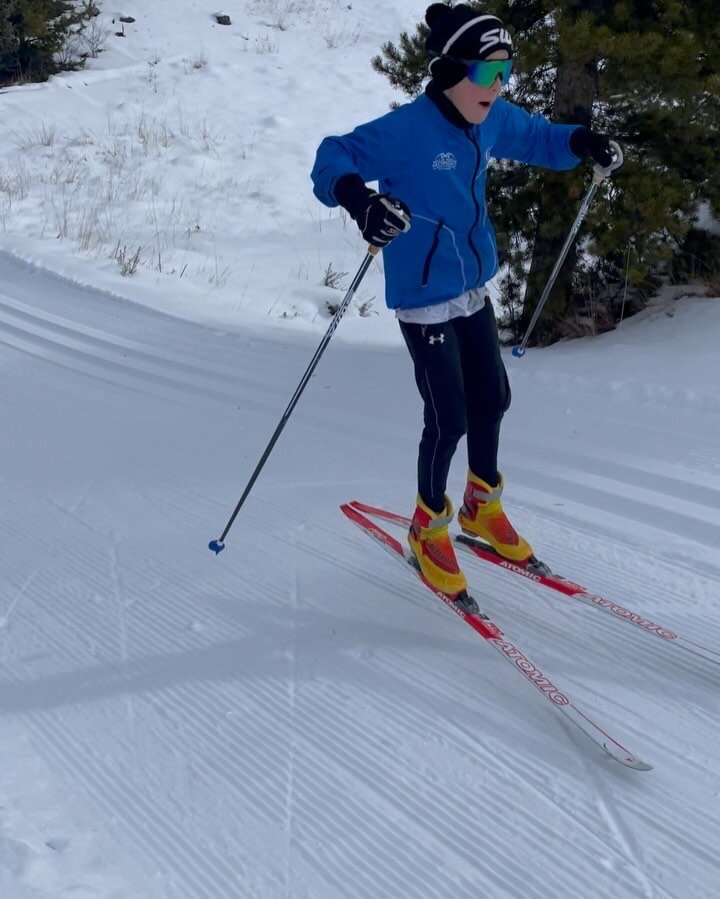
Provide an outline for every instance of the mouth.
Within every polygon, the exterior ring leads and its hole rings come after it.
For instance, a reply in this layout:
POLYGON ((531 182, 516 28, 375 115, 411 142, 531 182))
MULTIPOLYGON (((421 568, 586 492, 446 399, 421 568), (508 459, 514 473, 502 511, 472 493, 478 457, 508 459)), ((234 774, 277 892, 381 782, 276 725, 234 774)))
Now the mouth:
POLYGON ((491 105, 491 101, 479 101, 479 106, 485 109, 489 109, 491 105))

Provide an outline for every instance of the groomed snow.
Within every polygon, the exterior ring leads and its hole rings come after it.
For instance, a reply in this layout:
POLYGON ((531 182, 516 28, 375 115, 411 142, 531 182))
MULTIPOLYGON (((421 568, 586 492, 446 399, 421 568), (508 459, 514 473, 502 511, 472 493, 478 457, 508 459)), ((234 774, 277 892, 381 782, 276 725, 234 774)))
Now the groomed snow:
MULTIPOLYGON (((466 565, 479 604, 578 705, 655 768, 647 774, 626 770, 595 749, 447 610, 341 516, 337 506, 353 497, 407 514, 412 509, 420 405, 396 324, 383 308, 380 270, 369 274, 361 301, 377 297, 368 316, 355 307, 341 325, 218 558, 209 553, 329 322, 325 302, 343 294, 320 283, 327 265, 354 274, 365 248, 349 224, 314 201, 307 176, 319 138, 382 112, 396 95, 367 63, 381 41, 413 28, 423 8, 403 4, 228 4, 233 26, 219 27, 199 2, 158 0, 113 10, 137 19, 84 71, 0 93, 0 587, 0 700, 3 724, 0 775, 0 896, 6 899, 554 899, 638 897, 716 899, 720 870, 718 667, 671 649, 659 640, 490 566, 466 565), (136 275, 124 279, 111 253, 117 243, 146 253, 136 275)), ((676 289, 611 334, 506 358, 514 396, 501 444, 507 509, 553 569, 695 641, 720 650, 720 298, 677 297, 676 289)), ((449 484, 458 501, 465 474, 461 448, 449 484)))

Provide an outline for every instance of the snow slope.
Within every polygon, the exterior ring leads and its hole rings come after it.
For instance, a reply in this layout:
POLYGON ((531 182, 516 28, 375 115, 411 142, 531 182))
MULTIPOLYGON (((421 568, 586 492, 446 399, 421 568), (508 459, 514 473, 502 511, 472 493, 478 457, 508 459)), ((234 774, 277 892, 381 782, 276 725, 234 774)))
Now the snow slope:
MULTIPOLYGON (((673 657, 660 642, 492 568, 470 571, 481 605, 580 705, 656 768, 646 775, 624 770, 587 744, 456 620, 341 517, 337 504, 355 496, 403 511, 410 509, 419 409, 405 352, 332 344, 218 558, 205 546, 221 529, 312 352, 313 343, 237 335, 183 322, 67 283, 1 257, 2 443, 2 707, 4 723, 3 897, 377 897, 715 896, 718 868, 718 672, 699 660, 673 657)), ((720 647, 720 491, 716 365, 709 334, 720 334, 720 305, 695 299, 605 337, 508 360, 516 400, 505 427, 503 460, 512 515, 556 569, 705 645, 720 647), (670 360, 692 354, 704 385, 690 385, 670 360)), ((451 485, 459 495, 464 471, 459 457, 451 485)))
MULTIPOLYGON (((653 638, 494 568, 467 567, 480 606, 584 709, 655 768, 646 774, 626 770, 597 751, 465 627, 343 518, 338 504, 355 497, 407 513, 412 506, 420 405, 392 316, 352 314, 339 329, 218 558, 209 553, 324 331, 322 272, 330 258, 354 271, 364 248, 336 216, 314 225, 307 173, 316 134, 289 143, 285 120, 259 137, 250 164, 299 251, 290 262, 263 211, 248 221, 246 200, 231 193, 205 249, 175 248, 175 274, 146 265, 129 279, 96 248, 89 256, 40 227, 62 190, 39 179, 69 142, 17 151, 0 140, 6 173, 22 163, 33 175, 4 218, 3 246, 39 266, 0 252, 0 659, 3 764, 0 768, 0 895, 5 899, 429 899, 717 896, 720 788, 718 670, 653 638), (200 283, 214 243, 253 261, 218 287, 200 283), (298 316, 269 315, 268 288, 287 294, 298 316), (284 178, 271 181, 279 157, 284 178)), ((611 334, 507 359, 514 398, 503 433, 502 461, 511 516, 554 569, 696 641, 720 649, 720 364, 720 299, 663 300, 611 334)), ((329 109, 344 128, 391 97, 356 88, 375 45, 416 20, 419 10, 393 11, 376 23, 372 3, 352 4, 350 22, 362 25, 359 41, 338 49, 357 82, 328 62, 334 52, 317 39, 322 17, 262 31, 263 12, 240 3, 225 9, 239 24, 221 34, 198 4, 181 5, 192 26, 161 2, 127 7, 139 23, 84 72, 0 95, 3 134, 10 114, 31 129, 54 121, 74 133, 101 126, 111 106, 126 123, 176 89, 190 120, 199 121, 212 93, 194 86, 211 73, 226 109, 229 134, 217 161, 232 168, 237 136, 259 125, 261 85, 276 116, 280 74, 284 117, 319 132, 329 109), (276 64, 219 54, 220 42, 245 33, 281 41, 276 64), (138 95, 152 46, 168 63, 166 90, 138 95), (186 74, 182 62, 204 49, 208 65, 186 74), (232 76, 250 89, 232 92, 232 76)), ((176 196, 202 197, 207 149, 197 150, 198 186, 180 174, 180 138, 165 156, 134 157, 130 171, 158 164, 158 208, 176 196)), ((134 210, 117 198, 116 219, 143 231, 152 201, 134 210)), ((449 485, 458 499, 465 475, 461 450, 449 485)), ((89 167, 106 187, 108 174, 91 148, 89 167)), ((323 20, 334 28, 345 7, 335 7, 323 20)), ((88 203, 87 171, 76 188, 88 203)))

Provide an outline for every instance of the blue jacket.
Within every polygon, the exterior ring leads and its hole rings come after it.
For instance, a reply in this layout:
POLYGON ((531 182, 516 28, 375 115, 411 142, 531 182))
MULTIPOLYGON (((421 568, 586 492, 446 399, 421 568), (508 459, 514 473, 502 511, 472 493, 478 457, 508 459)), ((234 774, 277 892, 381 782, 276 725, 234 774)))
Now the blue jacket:
POLYGON ((446 301, 490 280, 498 269, 497 245, 485 202, 486 169, 490 158, 505 158, 557 170, 574 168, 580 160, 569 150, 568 140, 577 125, 556 125, 498 97, 482 125, 461 127, 449 119, 427 93, 393 111, 358 127, 348 135, 325 137, 318 149, 312 176, 316 198, 329 207, 338 206, 332 188, 340 176, 356 172, 365 182, 380 181, 380 191, 406 202, 412 214, 411 228, 383 250, 388 308, 416 308, 446 301))

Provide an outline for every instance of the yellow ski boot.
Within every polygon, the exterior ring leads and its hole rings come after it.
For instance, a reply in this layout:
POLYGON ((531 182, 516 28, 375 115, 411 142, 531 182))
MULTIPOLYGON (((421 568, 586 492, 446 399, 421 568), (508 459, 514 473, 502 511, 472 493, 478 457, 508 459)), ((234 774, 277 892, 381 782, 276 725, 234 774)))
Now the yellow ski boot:
POLYGON ((448 533, 448 526, 453 518, 453 508, 449 498, 445 495, 445 508, 441 514, 433 512, 418 495, 417 504, 408 535, 409 544, 424 577, 433 587, 451 597, 462 610, 472 614, 478 611, 477 603, 467 594, 467 581, 457 562, 454 549, 448 533))
POLYGON ((463 531, 486 542, 500 555, 509 560, 520 562, 527 561, 533 554, 532 548, 514 529, 504 512, 500 498, 504 487, 504 479, 500 473, 498 487, 492 487, 468 469, 468 478, 463 500, 463 504, 458 514, 458 521, 463 531))

